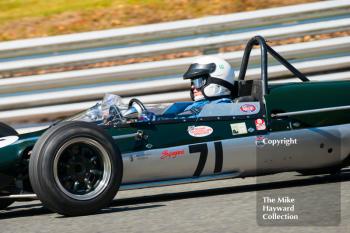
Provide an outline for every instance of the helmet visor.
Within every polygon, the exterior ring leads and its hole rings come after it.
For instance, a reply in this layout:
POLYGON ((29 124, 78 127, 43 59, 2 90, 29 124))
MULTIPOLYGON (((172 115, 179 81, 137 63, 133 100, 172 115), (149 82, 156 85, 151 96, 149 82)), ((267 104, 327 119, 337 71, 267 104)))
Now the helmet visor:
POLYGON ((192 81, 192 85, 197 89, 199 89, 206 84, 207 80, 207 78, 201 77, 202 78, 193 79, 192 81))

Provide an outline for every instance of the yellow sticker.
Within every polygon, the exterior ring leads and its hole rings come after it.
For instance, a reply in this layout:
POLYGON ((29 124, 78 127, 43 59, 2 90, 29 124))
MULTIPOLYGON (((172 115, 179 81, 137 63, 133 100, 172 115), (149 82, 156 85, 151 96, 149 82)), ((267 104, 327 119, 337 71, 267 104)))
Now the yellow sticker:
POLYGON ((232 135, 246 134, 248 133, 246 125, 243 121, 242 123, 238 123, 230 124, 231 127, 232 135))

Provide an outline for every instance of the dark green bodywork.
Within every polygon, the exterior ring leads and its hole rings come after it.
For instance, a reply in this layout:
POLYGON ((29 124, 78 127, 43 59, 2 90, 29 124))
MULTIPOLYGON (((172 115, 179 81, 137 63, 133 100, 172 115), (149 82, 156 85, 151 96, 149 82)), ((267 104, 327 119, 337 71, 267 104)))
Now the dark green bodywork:
MULTIPOLYGON (((267 106, 267 115, 270 117, 271 113, 300 111, 304 110, 324 108, 350 105, 350 81, 336 81, 334 82, 307 82, 272 86, 268 95, 265 97, 267 106)), ((349 123, 350 110, 344 110, 340 111, 334 111, 301 115, 291 117, 292 120, 300 122, 305 127, 313 127, 349 123)))
MULTIPOLYGON (((324 126, 350 123, 350 110, 336 111, 321 113, 307 114, 299 116, 279 118, 275 119, 271 117, 271 113, 277 113, 340 106, 350 105, 350 81, 335 81, 331 82, 290 83, 286 84, 270 85, 268 94, 265 97, 266 107, 259 114, 243 117, 217 117, 194 119, 180 119, 169 121, 145 122, 134 123, 118 127, 104 127, 112 136, 130 134, 140 130, 147 136, 145 140, 135 140, 135 138, 118 139, 116 142, 122 154, 135 151, 141 151, 160 148, 164 148, 181 145, 185 145, 209 141, 214 141, 237 137, 245 137, 260 134, 264 134, 268 131, 275 131, 292 130, 295 124, 294 128, 303 128, 324 126), (240 122, 245 122, 248 128, 255 128, 254 120, 260 118, 264 118, 267 124, 267 131, 253 131, 246 134, 233 136, 230 128, 230 124, 240 122), (212 127, 214 131, 210 136, 199 138, 194 138, 187 133, 188 126, 194 126, 204 125, 212 127)), ((13 176, 15 177, 26 169, 26 161, 23 157, 24 153, 31 149, 40 136, 45 130, 20 135, 18 141, 13 144, 0 149, 0 173, 13 176)))

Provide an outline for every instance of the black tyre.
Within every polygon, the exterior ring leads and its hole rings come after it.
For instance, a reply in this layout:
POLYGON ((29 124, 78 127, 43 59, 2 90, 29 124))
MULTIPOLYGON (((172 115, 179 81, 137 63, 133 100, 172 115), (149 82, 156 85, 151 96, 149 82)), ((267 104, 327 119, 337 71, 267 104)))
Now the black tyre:
MULTIPOLYGON (((0 137, 12 136, 13 135, 18 135, 17 131, 8 125, 0 122, 0 137)), ((0 210, 5 209, 9 206, 15 202, 12 200, 4 199, 0 199, 0 210)))
POLYGON ((84 215, 91 214, 109 205, 119 189, 123 172, 122 158, 119 150, 113 141, 111 136, 98 126, 92 123, 82 122, 63 122, 51 128, 44 133, 34 146, 30 160, 29 167, 29 174, 32 188, 44 205, 53 211, 63 215, 70 216, 84 215))

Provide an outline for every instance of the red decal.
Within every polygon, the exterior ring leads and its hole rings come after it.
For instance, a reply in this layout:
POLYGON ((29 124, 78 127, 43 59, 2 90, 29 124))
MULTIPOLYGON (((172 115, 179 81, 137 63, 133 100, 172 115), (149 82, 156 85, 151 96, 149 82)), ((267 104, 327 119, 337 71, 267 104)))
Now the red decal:
POLYGON ((175 158, 179 156, 184 156, 185 154, 184 150, 173 150, 175 151, 164 150, 162 153, 162 154, 160 158, 162 159, 175 158))
POLYGON ((196 137, 201 137, 210 136, 208 135, 212 134, 213 130, 211 127, 207 126, 189 126, 188 128, 188 132, 191 136, 196 137))
POLYGON ((256 129, 259 130, 266 130, 266 125, 264 120, 262 119, 256 119, 255 121, 256 129))
POLYGON ((241 106, 240 109, 242 112, 254 112, 256 109, 255 105, 251 104, 245 104, 241 106))

